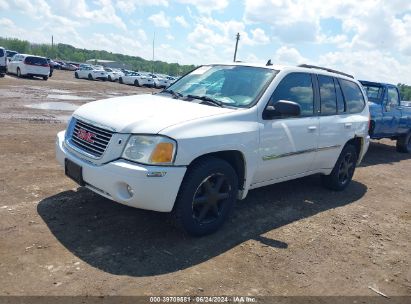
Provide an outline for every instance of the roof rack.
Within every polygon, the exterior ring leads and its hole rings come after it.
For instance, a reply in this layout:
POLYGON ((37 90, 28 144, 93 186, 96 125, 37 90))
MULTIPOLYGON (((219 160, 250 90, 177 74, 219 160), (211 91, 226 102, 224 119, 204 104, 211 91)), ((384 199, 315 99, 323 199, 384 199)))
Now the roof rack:
POLYGON ((348 77, 355 79, 353 78, 355 77, 349 74, 345 73, 335 70, 329 68, 321 67, 313 65, 303 64, 301 64, 297 66, 299 67, 308 68, 324 70, 329 72, 338 74, 348 77))

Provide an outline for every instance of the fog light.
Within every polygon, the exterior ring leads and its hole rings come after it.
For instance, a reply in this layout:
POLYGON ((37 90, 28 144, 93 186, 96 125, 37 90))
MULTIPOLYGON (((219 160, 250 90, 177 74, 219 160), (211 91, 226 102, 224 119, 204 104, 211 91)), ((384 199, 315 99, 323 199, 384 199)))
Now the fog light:
POLYGON ((128 184, 127 187, 127 191, 131 198, 134 194, 134 191, 128 184))

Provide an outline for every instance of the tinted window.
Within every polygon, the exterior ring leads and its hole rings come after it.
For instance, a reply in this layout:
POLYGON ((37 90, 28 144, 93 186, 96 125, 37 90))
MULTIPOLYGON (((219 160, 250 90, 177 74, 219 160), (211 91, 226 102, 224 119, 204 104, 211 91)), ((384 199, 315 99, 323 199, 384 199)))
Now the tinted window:
POLYGON ((388 89, 388 104, 391 107, 397 107, 399 104, 399 97, 397 89, 390 87, 388 89))
POLYGON ((339 82, 335 77, 334 79, 335 87, 336 91, 337 103, 337 109, 338 113, 342 113, 346 112, 346 106, 345 102, 339 82))
POLYGON ((0 48, 0 57, 3 57, 4 55, 4 50, 0 48))
POLYGON ((273 94, 271 99, 271 103, 274 104, 278 101, 281 100, 293 101, 299 104, 301 108, 301 115, 306 116, 313 115, 314 108, 313 101, 313 92, 312 79, 310 74, 304 73, 291 73, 284 78, 279 84, 273 94))
POLYGON ((358 113, 362 111, 365 105, 365 101, 361 91, 359 87, 356 83, 343 79, 338 80, 340 81, 341 86, 345 99, 347 105, 347 109, 349 113, 358 113))
POLYGON ((337 112, 336 101, 336 96, 334 82, 332 77, 319 75, 318 78, 319 85, 320 91, 321 109, 321 113, 326 115, 329 114, 336 114, 337 112))
POLYGON ((33 65, 47 65, 48 63, 46 59, 45 58, 37 57, 28 56, 25 60, 25 63, 33 65))

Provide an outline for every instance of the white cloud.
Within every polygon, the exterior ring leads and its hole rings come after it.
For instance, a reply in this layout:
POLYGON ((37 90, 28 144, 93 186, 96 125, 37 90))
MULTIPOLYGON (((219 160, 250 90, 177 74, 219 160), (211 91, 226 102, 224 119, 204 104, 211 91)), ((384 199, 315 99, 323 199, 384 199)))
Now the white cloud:
POLYGON ((398 82, 407 83, 411 83, 411 75, 409 72, 409 68, 411 65, 411 60, 409 59, 403 62, 389 54, 383 52, 379 50, 374 50, 370 51, 344 51, 330 52, 319 57, 318 64, 341 70, 341 71, 353 74, 358 79, 364 79, 374 81, 387 82, 396 84, 398 82))
POLYGON ((213 11, 221 11, 225 9, 228 6, 229 2, 228 0, 177 0, 175 1, 180 3, 194 6, 198 11, 199 13, 204 14, 209 14, 213 11))
POLYGON ((177 23, 181 25, 183 27, 188 28, 189 26, 188 22, 187 22, 183 16, 177 16, 175 19, 177 23))
POLYGON ((168 0, 158 0, 154 1, 150 0, 117 0, 116 3, 116 7, 120 9, 122 12, 130 14, 134 12, 137 8, 141 7, 150 6, 163 6, 167 7, 169 3, 168 4, 168 0))
POLYGON ((166 37, 167 40, 171 41, 175 40, 175 37, 172 35, 171 34, 167 34, 166 37))
POLYGON ((296 65, 309 62, 308 61, 308 59, 304 58, 296 48, 289 47, 285 46, 282 46, 276 51, 272 60, 273 63, 283 65, 296 65))
POLYGON ((168 28, 170 27, 170 23, 169 18, 165 15, 164 11, 160 11, 159 13, 151 15, 148 19, 154 24, 154 26, 162 28, 168 28))

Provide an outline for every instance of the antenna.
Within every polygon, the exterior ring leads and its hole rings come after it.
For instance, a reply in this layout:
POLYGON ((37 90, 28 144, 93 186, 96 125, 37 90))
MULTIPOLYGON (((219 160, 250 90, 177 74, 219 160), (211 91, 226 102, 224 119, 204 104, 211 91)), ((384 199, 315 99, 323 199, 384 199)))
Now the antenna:
POLYGON ((240 35, 241 34, 237 33, 236 38, 236 43, 235 48, 234 57, 233 61, 236 62, 237 52, 238 47, 238 43, 240 39, 240 35))
POLYGON ((271 59, 269 59, 266 64, 266 66, 272 66, 273 65, 271 59))

